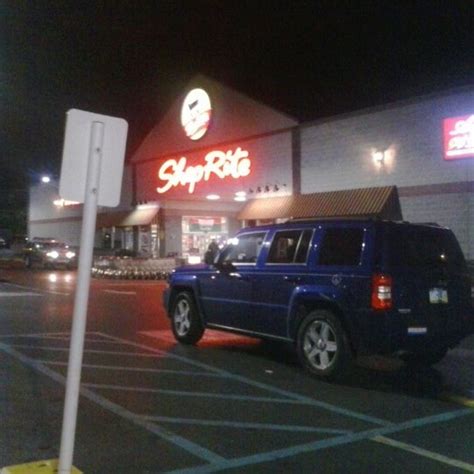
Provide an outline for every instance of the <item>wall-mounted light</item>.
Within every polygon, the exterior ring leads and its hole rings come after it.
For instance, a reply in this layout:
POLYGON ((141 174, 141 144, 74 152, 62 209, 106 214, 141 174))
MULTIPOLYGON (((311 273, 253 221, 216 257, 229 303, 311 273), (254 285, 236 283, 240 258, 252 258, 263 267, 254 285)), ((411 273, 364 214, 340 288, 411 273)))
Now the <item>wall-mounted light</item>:
POLYGON ((383 165, 385 161, 385 157, 386 151, 381 149, 376 149, 372 151, 372 158, 374 163, 378 165, 383 165))
POLYGON ((269 185, 265 185, 265 192, 269 192, 270 190, 270 189, 269 185))
POLYGON ((48 182, 49 184, 51 180, 50 176, 44 175, 41 178, 41 182, 47 184, 48 182))
POLYGON ((274 192, 275 192, 279 191, 279 187, 276 183, 274 186, 274 192))
POLYGON ((246 196, 246 192, 244 191, 239 191, 235 193, 235 196, 240 197, 244 197, 246 196))
POLYGON ((207 196, 206 199, 211 200, 219 200, 220 198, 220 196, 216 194, 211 194, 207 196))
POLYGON ((235 196, 234 199, 234 201, 240 202, 244 202, 248 199, 244 196, 235 196))
POLYGON ((256 192, 260 193, 261 191, 262 193, 262 189, 259 185, 256 189, 256 192))

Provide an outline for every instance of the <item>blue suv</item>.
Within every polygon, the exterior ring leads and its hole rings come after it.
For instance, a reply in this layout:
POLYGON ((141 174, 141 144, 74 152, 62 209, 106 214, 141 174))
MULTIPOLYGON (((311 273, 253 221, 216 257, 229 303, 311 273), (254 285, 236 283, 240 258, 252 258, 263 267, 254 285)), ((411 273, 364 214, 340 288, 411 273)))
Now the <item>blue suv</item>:
POLYGON ((171 274, 169 288, 165 291, 164 304, 171 320, 174 337, 183 344, 196 344, 207 327, 262 338, 293 342, 302 365, 321 378, 333 378, 345 373, 357 355, 384 354, 397 354, 410 363, 431 365, 441 360, 449 349, 455 346, 473 330, 473 315, 469 272, 461 249, 452 231, 434 224, 423 224, 370 220, 297 221, 242 229, 217 256, 213 263, 179 267, 171 274))

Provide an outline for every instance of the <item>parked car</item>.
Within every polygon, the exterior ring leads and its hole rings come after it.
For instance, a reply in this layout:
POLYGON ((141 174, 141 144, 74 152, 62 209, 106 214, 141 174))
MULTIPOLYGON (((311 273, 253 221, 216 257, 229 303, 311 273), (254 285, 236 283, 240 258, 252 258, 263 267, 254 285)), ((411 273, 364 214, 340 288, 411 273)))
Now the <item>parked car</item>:
POLYGON ((76 252, 71 249, 66 243, 54 239, 44 238, 36 238, 27 242, 27 243, 23 250, 24 262, 26 268, 30 268, 34 265, 40 266, 43 268, 50 268, 65 267, 69 269, 74 268, 77 263, 76 252))
POLYGON ((431 365, 441 360, 449 349, 455 346, 473 330, 473 317, 469 274, 463 254, 452 231, 434 224, 418 225, 409 223, 371 220, 300 221, 243 229, 222 251, 213 264, 190 265, 177 268, 170 276, 169 286, 164 295, 164 304, 171 320, 174 337, 183 344, 197 344, 207 327, 258 337, 289 341, 295 345, 301 363, 315 375, 325 378, 337 377, 347 372, 356 355, 396 354, 410 363, 431 365))

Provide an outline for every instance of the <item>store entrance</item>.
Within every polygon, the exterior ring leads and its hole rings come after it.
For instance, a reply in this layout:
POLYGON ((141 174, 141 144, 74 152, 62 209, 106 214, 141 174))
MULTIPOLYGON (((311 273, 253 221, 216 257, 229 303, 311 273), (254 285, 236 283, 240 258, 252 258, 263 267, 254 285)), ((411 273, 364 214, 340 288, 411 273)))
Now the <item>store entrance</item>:
POLYGON ((201 263, 204 259, 204 255, 211 241, 215 241, 218 245, 224 245, 228 238, 228 221, 226 217, 183 217, 182 222, 182 256, 190 263, 201 263))

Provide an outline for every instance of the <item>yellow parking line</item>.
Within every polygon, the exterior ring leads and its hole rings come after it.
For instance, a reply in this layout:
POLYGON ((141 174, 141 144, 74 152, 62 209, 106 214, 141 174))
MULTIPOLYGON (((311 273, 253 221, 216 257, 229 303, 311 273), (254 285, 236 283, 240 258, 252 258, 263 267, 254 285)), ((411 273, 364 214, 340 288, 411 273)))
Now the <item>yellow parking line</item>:
POLYGON ((417 455, 425 457, 444 464, 450 465, 468 472, 474 473, 474 465, 439 454, 419 447, 382 436, 377 436, 370 439, 373 441, 406 451, 410 452, 417 455))
POLYGON ((474 408, 474 400, 469 398, 458 395, 447 393, 443 393, 445 394, 441 394, 441 399, 443 400, 452 402, 469 408, 474 408))

